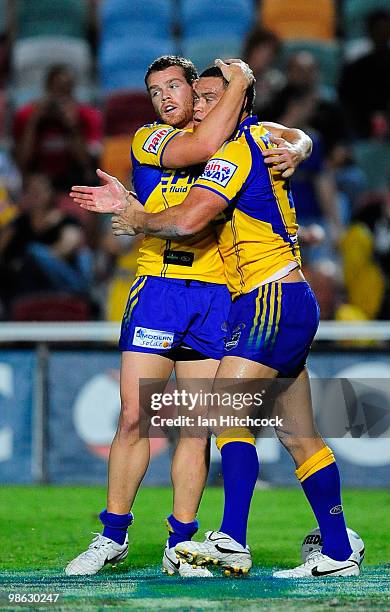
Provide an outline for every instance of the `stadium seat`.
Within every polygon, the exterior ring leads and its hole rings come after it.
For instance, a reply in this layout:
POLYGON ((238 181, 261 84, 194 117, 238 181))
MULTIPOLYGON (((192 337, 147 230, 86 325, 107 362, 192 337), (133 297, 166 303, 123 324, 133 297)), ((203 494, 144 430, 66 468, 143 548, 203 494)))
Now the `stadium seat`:
POLYGON ((6 19, 5 2, 1 2, 0 5, 0 34, 3 36, 6 30, 6 19))
POLYGON ((176 50, 175 44, 172 39, 161 40, 159 39, 142 38, 137 35, 131 38, 123 39, 111 39, 102 42, 99 51, 99 63, 101 83, 102 89, 104 94, 120 90, 145 90, 144 77, 148 65, 157 57, 164 54, 174 54, 176 50))
POLYGON ((87 32, 87 0, 32 0, 16 0, 17 14, 17 38, 22 39, 37 36, 67 36, 79 38, 86 38, 87 32))
POLYGON ((11 307, 11 320, 16 321, 86 321, 91 319, 91 308, 89 304, 81 298, 66 294, 57 294, 37 294, 27 295, 17 299, 13 303, 11 307))
POLYGON ((198 38, 191 38, 182 40, 183 56, 191 58, 200 72, 213 63, 215 58, 227 59, 229 58, 240 57, 242 46, 242 38, 235 36, 225 37, 227 36, 214 36, 210 37, 202 36, 198 38))
POLYGON ((368 183, 368 188, 374 190, 380 189, 386 186, 390 181, 390 167, 389 163, 390 157, 390 143, 373 140, 357 142, 353 147, 353 151, 356 162, 362 167, 366 174, 368 183))
POLYGON ((335 4, 334 0, 292 0, 263 0, 260 4, 260 12, 259 19, 262 26, 272 31, 283 40, 304 39, 311 39, 325 41, 333 40, 335 36, 336 12, 335 4))
POLYGON ((282 55, 282 64, 286 63, 288 57, 294 53, 301 50, 307 51, 313 54, 319 65, 321 70, 321 80, 323 84, 332 88, 336 85, 342 57, 339 44, 334 42, 326 42, 301 40, 299 41, 286 41, 283 46, 282 55))
POLYGON ((102 39, 108 39, 122 34, 128 36, 140 32, 144 34, 145 38, 160 38, 164 39, 170 36, 172 32, 173 12, 173 3, 169 0, 104 0, 101 5, 100 12, 100 19, 102 35, 102 39))
POLYGON ((357 39, 365 36, 366 32, 365 20, 369 13, 378 9, 386 9, 390 11, 390 0, 344 0, 342 13, 343 17, 343 26, 345 37, 349 39, 357 39))
POLYGON ((220 34, 224 33, 243 37, 251 27, 254 17, 253 0, 215 0, 211 3, 207 0, 183 0, 182 4, 181 19, 182 30, 184 38, 199 37, 206 34, 209 38, 213 33, 220 34))
POLYGON ((70 65, 75 72, 77 82, 84 86, 88 85, 92 66, 92 59, 88 44, 84 40, 62 36, 37 36, 17 41, 14 46, 11 61, 11 71, 13 84, 17 88, 36 90, 40 89, 49 67, 56 63, 64 63, 70 65))
POLYGON ((148 94, 139 92, 124 92, 107 97, 105 105, 104 120, 104 131, 106 136, 111 136, 128 134, 136 131, 141 125, 154 121, 155 114, 148 94))
POLYGON ((130 185, 131 161, 130 152, 132 137, 131 133, 126 135, 118 135, 105 138, 103 145, 103 150, 100 164, 102 169, 107 172, 107 173, 117 177, 121 182, 128 186, 130 185))

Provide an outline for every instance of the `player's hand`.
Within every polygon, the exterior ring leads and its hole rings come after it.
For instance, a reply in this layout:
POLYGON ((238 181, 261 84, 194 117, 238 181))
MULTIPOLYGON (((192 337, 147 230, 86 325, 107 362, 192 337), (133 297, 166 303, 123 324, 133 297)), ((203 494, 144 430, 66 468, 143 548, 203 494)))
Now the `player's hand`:
POLYGON ((254 82, 255 78, 253 73, 248 64, 239 59, 231 59, 224 61, 220 59, 216 59, 214 63, 219 68, 220 68, 225 79, 229 82, 234 78, 238 79, 243 80, 246 86, 250 85, 254 82))
POLYGON ((122 235, 128 235, 133 236, 140 232, 137 230, 136 225, 137 213, 145 211, 142 205, 135 197, 135 195, 130 192, 127 197, 128 206, 123 211, 113 215, 112 220, 112 226, 113 234, 117 236, 122 235))
POLYGON ((268 139, 277 146, 275 147, 261 151, 265 162, 268 165, 272 165, 273 169, 281 173, 283 178, 290 178, 294 173, 296 168, 302 160, 302 155, 293 145, 284 139, 274 136, 271 134, 268 139))
POLYGON ((105 213, 120 211, 124 210, 127 206, 126 198, 128 194, 127 190, 118 179, 98 169, 96 172, 99 177, 105 184, 99 187, 79 186, 73 186, 69 195, 73 199, 74 203, 78 204, 83 208, 92 212, 105 213))

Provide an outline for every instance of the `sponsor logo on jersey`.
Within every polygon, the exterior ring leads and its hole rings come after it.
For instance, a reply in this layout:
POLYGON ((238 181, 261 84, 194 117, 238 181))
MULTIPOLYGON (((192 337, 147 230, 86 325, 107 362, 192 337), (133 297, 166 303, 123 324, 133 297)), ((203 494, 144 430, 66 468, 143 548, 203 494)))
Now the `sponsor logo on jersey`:
POLYGON ((200 178, 213 182, 225 188, 233 176, 237 168, 235 164, 222 159, 211 159, 207 164, 203 173, 200 178))
POLYGON ((334 515, 339 514, 343 512, 343 508, 342 505, 337 505, 330 509, 330 514, 334 515))
POLYGON ((136 327, 134 332, 133 345, 147 348, 151 348, 163 350, 171 349, 174 337, 174 333, 157 330, 141 327, 136 327))
POLYGON ((151 153, 156 155, 162 144, 167 135, 172 132, 174 128, 163 127, 152 132, 145 142, 142 148, 147 152, 151 153))

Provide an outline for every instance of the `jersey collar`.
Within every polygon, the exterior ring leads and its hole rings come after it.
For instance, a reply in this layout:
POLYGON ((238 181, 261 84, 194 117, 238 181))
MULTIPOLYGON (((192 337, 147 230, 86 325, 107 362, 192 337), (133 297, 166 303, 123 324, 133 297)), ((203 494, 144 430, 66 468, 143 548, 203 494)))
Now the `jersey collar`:
POLYGON ((234 137, 236 137, 239 135, 241 135, 243 131, 250 128, 250 126, 259 124, 259 120, 257 116, 258 115, 251 115, 247 117, 239 124, 238 129, 234 137))
POLYGON ((257 115, 251 115, 247 117, 239 124, 239 129, 241 130, 248 126, 249 127, 252 125, 257 125, 259 122, 257 115))

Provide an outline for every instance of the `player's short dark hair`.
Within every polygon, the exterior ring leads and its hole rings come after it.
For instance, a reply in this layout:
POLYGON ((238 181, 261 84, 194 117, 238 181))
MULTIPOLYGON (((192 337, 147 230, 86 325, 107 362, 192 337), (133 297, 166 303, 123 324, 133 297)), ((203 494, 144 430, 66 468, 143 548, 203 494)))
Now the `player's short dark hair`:
MULTIPOLYGON (((246 102, 244 107, 244 111, 248 112, 250 115, 253 111, 254 104, 255 98, 255 83, 248 86, 246 93, 246 102)), ((216 66, 213 66, 206 69, 201 73, 199 78, 206 77, 216 77, 222 79, 225 87, 229 86, 228 85, 228 81, 224 77, 222 72, 220 68, 216 66)))
POLYGON ((159 72, 171 67, 178 67, 182 69, 185 78, 188 84, 192 85, 198 78, 198 72, 194 64, 189 60, 183 57, 171 55, 165 55, 159 57, 150 64, 145 75, 145 84, 148 89, 148 83, 147 81, 150 75, 154 72, 159 72))
POLYGON ((224 77, 222 72, 220 68, 216 66, 212 66, 208 68, 207 68, 200 74, 199 78, 208 77, 212 77, 221 78, 223 81, 225 88, 228 86, 228 82, 224 77))

